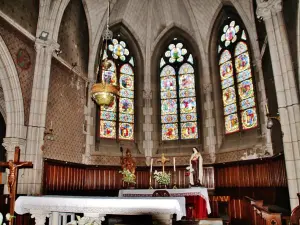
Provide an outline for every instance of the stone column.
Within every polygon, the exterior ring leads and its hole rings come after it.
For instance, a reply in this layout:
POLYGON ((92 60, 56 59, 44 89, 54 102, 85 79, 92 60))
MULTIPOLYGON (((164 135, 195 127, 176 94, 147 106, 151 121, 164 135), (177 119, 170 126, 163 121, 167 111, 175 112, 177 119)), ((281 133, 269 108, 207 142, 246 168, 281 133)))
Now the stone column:
MULTIPOLYGON (((24 161, 25 157, 25 154, 26 140, 18 138, 4 138, 3 140, 3 144, 2 144, 5 148, 7 152, 7 161, 10 160, 14 160, 15 147, 18 146, 20 147, 20 161, 24 161)), ((22 183, 22 174, 23 174, 25 170, 23 169, 19 169, 18 176, 18 183, 22 183)), ((4 194, 9 194, 8 191, 7 181, 6 183, 5 181, 4 190, 4 194)), ((7 178, 4 180, 8 181, 7 180, 9 173, 9 169, 6 169, 6 174, 7 178)))
POLYGON ((45 225, 46 219, 46 217, 49 217, 49 213, 51 212, 47 212, 40 210, 30 210, 31 218, 35 218, 35 225, 45 225))
POLYGON ((144 104, 143 110, 143 114, 145 117, 145 121, 143 125, 143 131, 144 135, 143 146, 144 152, 146 159, 146 164, 150 166, 150 160, 152 156, 153 144, 152 135, 153 129, 153 125, 151 121, 151 118, 153 113, 153 109, 151 105, 152 98, 151 81, 151 37, 152 15, 152 10, 154 2, 155 1, 148 1, 147 24, 147 35, 146 44, 145 65, 144 86, 143 97, 145 105, 144 104))
POLYGON ((215 119, 213 115, 213 111, 214 105, 212 98, 212 85, 211 83, 207 83, 203 85, 203 90, 205 98, 204 107, 206 114, 204 121, 204 126, 207 130, 207 134, 205 142, 208 148, 210 163, 214 163, 216 159, 215 151, 216 141, 215 130, 214 132, 215 126, 215 119))
POLYGON ((35 65, 33 84, 28 128, 27 135, 26 161, 33 161, 33 169, 29 172, 25 173, 24 182, 23 189, 18 189, 18 193, 27 194, 40 194, 42 182, 43 158, 42 151, 42 147, 44 143, 44 136, 47 104, 50 75, 50 70, 52 54, 54 50, 59 48, 59 46, 56 42, 50 41, 44 41, 37 39, 35 43, 36 56, 35 65))
POLYGON ((272 0, 266 1, 260 0, 256 0, 258 5, 257 12, 257 16, 263 19, 266 27, 270 52, 274 77, 277 98, 282 130, 284 134, 283 139, 284 150, 290 200, 291 210, 298 205, 297 193, 299 192, 300 178, 300 158, 299 151, 300 129, 300 124, 299 101, 296 89, 296 85, 290 52, 285 25, 282 13, 282 0, 272 0))

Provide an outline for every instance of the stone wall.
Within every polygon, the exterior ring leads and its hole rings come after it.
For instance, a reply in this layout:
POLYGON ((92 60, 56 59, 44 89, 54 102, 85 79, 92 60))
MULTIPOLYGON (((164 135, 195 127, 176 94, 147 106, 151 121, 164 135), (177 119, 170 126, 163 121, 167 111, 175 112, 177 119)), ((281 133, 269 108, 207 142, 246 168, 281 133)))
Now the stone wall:
POLYGON ((72 0, 68 5, 64 13, 60 27, 58 38, 58 43, 62 52, 61 57, 70 64, 77 63, 76 69, 83 73, 83 74, 87 74, 88 69, 89 49, 89 39, 87 22, 83 6, 81 0, 72 0))
POLYGON ((30 105, 32 89, 34 69, 36 53, 34 49, 34 43, 12 27, 4 21, 5 20, 0 19, 0 34, 4 41, 11 55, 16 67, 19 77, 23 97, 25 120, 25 125, 28 125, 30 105))
POLYGON ((39 0, 0 0, 0 10, 2 11, 8 16, 32 34, 35 35, 36 33, 37 24, 39 12, 39 0))
POLYGON ((52 120, 54 139, 53 141, 46 139, 43 149, 44 153, 44 157, 59 160, 81 163, 82 157, 82 153, 84 153, 85 136, 83 132, 85 96, 85 89, 81 85, 79 89, 76 84, 74 86, 73 80, 74 74, 55 59, 52 59, 52 61, 48 99, 46 122, 46 131, 50 128, 52 120))

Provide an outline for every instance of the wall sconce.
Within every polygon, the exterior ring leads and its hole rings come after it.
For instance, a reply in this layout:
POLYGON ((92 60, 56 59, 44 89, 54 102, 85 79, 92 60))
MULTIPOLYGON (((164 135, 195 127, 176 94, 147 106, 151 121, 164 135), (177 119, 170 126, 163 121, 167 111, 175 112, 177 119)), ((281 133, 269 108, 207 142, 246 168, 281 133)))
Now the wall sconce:
POLYGON ((266 115, 268 119, 267 124, 267 129, 272 129, 273 125, 274 125, 273 120, 277 120, 280 124, 280 117, 279 115, 275 116, 271 116, 269 112, 268 107, 269 106, 265 105, 266 111, 266 115))
POLYGON ((52 124, 52 120, 51 123, 49 131, 45 130, 44 133, 44 140, 49 140, 54 141, 54 136, 52 124))
POLYGON ((39 37, 41 40, 47 41, 49 33, 50 32, 42 31, 39 37))
POLYGON ((277 120, 280 124, 280 116, 279 115, 277 116, 270 116, 269 114, 265 115, 268 117, 267 125, 267 129, 272 129, 273 125, 273 120, 277 120))

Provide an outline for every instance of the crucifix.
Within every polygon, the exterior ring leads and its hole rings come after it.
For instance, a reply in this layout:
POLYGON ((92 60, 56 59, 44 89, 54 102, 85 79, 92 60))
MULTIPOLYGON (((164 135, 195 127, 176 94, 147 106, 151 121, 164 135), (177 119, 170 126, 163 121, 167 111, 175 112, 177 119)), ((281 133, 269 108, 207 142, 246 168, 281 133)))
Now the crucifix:
POLYGON ((162 159, 158 159, 157 162, 161 162, 162 166, 162 171, 164 174, 164 169, 165 163, 171 161, 163 155, 165 154, 163 152, 161 158, 162 159))
MULTIPOLYGON (((31 167, 33 166, 32 162, 21 162, 19 161, 20 157, 20 150, 19 146, 15 146, 14 160, 10 160, 7 162, 0 162, 0 167, 4 167, 9 169, 8 182, 8 187, 10 202, 10 210, 9 212, 11 216, 13 216, 14 214, 14 208, 16 196, 17 188, 18 168, 25 167, 31 167)), ((12 217, 11 217, 9 223, 11 225, 13 225, 13 217, 12 217)))

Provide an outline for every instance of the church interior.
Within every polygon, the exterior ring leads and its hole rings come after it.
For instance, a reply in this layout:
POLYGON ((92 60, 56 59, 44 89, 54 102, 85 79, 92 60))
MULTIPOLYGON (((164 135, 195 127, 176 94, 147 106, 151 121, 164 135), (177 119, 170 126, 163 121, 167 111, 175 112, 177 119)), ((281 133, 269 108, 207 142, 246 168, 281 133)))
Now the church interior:
POLYGON ((218 224, 235 225, 289 225, 300 224, 300 9, 299 0, 36 0, 0 0, 0 221, 10 225, 149 225, 156 224, 171 225, 218 224))

